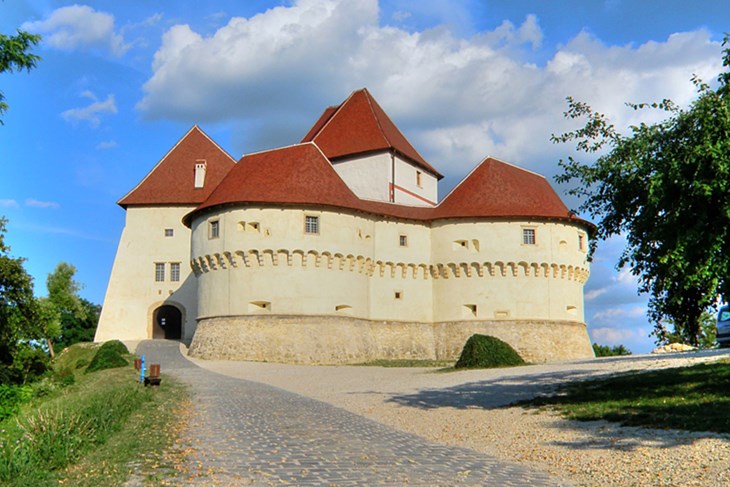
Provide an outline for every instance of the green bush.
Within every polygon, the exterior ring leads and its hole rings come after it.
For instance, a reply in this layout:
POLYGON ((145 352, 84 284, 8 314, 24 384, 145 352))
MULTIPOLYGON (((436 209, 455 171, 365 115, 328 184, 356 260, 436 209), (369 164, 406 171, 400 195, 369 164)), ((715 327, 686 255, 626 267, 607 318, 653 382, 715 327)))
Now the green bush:
POLYGON ((80 369, 88 366, 90 362, 90 361, 84 358, 83 358, 76 361, 75 366, 76 369, 80 369))
POLYGON ((8 385, 0 385, 0 421, 16 414, 19 410, 21 405, 32 398, 32 391, 30 386, 8 385))
POLYGON ((633 353, 623 345, 619 345, 612 347, 596 344, 598 343, 593 343, 592 348, 593 346, 594 355, 598 357, 621 356, 630 355, 633 353))
POLYGON ((86 373, 113 368, 126 366, 130 363, 123 356, 129 354, 128 350, 124 344, 117 340, 110 340, 112 341, 105 342, 96 352, 90 363, 86 369, 86 373))
POLYGON ((510 345, 494 337, 485 335, 475 334, 468 339, 454 368, 485 368, 506 367, 526 364, 520 356, 510 345))

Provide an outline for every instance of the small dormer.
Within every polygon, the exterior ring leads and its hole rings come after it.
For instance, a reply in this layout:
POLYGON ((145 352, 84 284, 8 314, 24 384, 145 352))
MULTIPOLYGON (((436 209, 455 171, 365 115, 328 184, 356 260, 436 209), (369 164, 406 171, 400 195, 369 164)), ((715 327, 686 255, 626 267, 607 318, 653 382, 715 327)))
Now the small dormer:
POLYGON ((207 164, 206 160, 197 160, 195 165, 194 182, 194 187, 197 189, 204 187, 205 179, 207 164))

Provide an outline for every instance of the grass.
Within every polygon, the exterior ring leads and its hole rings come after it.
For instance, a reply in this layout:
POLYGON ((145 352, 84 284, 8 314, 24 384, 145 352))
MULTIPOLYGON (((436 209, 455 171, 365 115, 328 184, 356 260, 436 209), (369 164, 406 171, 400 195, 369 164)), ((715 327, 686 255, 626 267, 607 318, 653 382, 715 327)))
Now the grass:
MULTIPOLYGON (((73 347, 59 357, 55 365, 58 370, 72 370, 75 378, 74 385, 50 387, 46 394, 25 404, 17 415, 0 423, 0 484, 15 486, 73 485, 84 486, 122 485, 133 469, 138 477, 172 477, 179 459, 175 455, 180 419, 179 412, 185 409, 186 393, 184 388, 166 376, 159 388, 145 388, 139 384, 137 372, 130 366, 84 374, 84 366, 75 367, 78 361, 85 362, 96 352, 93 347, 73 347)), ((157 478, 155 485, 162 483, 163 478, 157 478)))
POLYGON ((524 406, 551 406, 560 411, 566 418, 583 421, 606 420, 629 426, 639 426, 651 428, 730 433, 730 359, 712 363, 626 375, 568 385, 557 396, 540 398, 519 403, 524 406))

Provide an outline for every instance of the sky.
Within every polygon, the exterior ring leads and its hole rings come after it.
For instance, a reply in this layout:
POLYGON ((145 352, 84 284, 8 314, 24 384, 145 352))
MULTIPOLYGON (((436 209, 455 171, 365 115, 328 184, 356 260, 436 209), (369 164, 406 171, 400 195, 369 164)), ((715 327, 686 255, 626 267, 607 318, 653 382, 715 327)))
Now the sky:
MULTIPOLYGON (((483 158, 490 155, 545 175, 571 209, 578 206, 552 178, 561 171, 557 161, 573 154, 573 146, 551 144, 550 136, 580 127, 563 117, 569 95, 606 114, 621 132, 633 124, 660 120, 660 114, 630 110, 625 102, 651 102, 669 98, 686 108, 697 95, 691 77, 713 82, 721 70, 722 38, 730 22, 730 3, 706 0, 603 0, 408 1, 404 0, 190 1, 161 2, 104 0, 82 3, 52 0, 6 0, 0 3, 0 34, 11 35, 19 28, 44 36, 35 52, 43 58, 33 71, 0 74, 0 87, 10 107, 0 128, 0 213, 9 220, 6 238, 13 256, 26 258, 26 268, 34 278, 37 296, 44 295, 46 277, 61 260, 75 265, 84 298, 102 304, 125 214, 115 202, 131 190, 195 123, 236 159, 249 152, 297 143, 327 106, 339 104, 354 90, 366 87, 420 153, 445 176, 438 191, 441 198, 483 158)), ((598 244, 585 292, 585 316, 591 340, 604 345, 623 344, 635 353, 646 353, 654 347, 646 314, 647 297, 638 295, 636 278, 627 270, 614 267, 625 243, 620 236, 598 244)))

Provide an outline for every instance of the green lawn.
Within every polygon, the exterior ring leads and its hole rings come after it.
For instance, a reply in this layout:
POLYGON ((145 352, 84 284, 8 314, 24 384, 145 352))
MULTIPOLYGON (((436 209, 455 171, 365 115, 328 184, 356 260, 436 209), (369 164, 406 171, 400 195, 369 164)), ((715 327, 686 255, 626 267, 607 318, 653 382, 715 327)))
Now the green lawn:
POLYGON ((173 477, 182 454, 182 447, 176 444, 180 415, 188 396, 183 386, 164 376, 160 388, 146 388, 138 383, 138 374, 132 365, 89 373, 83 372, 94 352, 81 346, 60 357, 57 366, 74 372, 75 384, 64 387, 55 385, 48 379, 43 394, 24 404, 18 414, 0 422, 0 484, 14 486, 38 486, 53 485, 98 486, 122 485, 133 471, 140 480, 159 485, 166 479, 173 477))
POLYGON ((730 359, 712 363, 640 373, 635 373, 604 379, 588 381, 565 386, 557 396, 536 399, 519 403, 525 407, 548 406, 556 408, 568 419, 585 421, 602 419, 627 425, 663 429, 677 429, 693 431, 710 431, 720 433, 730 433, 730 359))

